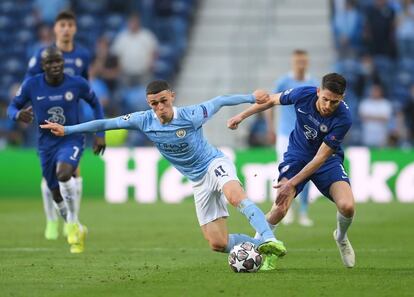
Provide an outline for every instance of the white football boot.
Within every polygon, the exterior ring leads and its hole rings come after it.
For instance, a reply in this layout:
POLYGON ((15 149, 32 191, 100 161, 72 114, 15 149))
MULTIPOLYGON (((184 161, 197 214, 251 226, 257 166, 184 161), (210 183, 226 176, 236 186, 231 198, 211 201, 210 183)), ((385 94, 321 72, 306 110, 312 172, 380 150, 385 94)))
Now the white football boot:
POLYGON ((355 254, 351 244, 348 238, 346 238, 343 240, 339 242, 336 235, 337 234, 337 230, 333 231, 333 236, 339 250, 343 263, 345 267, 350 268, 354 267, 355 263, 355 254))

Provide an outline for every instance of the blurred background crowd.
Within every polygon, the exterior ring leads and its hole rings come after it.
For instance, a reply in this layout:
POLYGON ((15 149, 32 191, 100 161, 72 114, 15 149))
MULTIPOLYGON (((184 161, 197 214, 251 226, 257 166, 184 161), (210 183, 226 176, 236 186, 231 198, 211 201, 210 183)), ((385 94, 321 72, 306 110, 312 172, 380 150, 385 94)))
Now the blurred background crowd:
MULTIPOLYGON (((1 0, 0 5, 0 148, 13 146, 22 147, 34 147, 36 139, 36 127, 30 127, 7 119, 6 108, 24 78, 29 60, 38 48, 54 43, 53 24, 55 16, 62 10, 70 9, 77 15, 77 27, 76 42, 81 44, 91 52, 91 62, 88 79, 104 107, 105 116, 110 117, 149 108, 145 100, 145 84, 153 78, 167 79, 173 85, 179 74, 192 37, 192 28, 197 23, 198 13, 204 1, 192 0, 127 0, 121 1, 99 0, 86 1, 76 0, 1 0)), ((344 75, 348 82, 346 100, 352 111, 354 123, 350 136, 345 142, 349 145, 365 145, 371 147, 413 147, 414 140, 414 0, 329 0, 326 4, 330 9, 330 19, 332 50, 336 57, 330 69, 344 75)), ((259 117, 252 124, 244 143, 254 146, 273 146, 274 138, 269 136, 263 117, 259 117)), ((149 145, 140 133, 130 133, 117 144, 133 146, 149 145)))

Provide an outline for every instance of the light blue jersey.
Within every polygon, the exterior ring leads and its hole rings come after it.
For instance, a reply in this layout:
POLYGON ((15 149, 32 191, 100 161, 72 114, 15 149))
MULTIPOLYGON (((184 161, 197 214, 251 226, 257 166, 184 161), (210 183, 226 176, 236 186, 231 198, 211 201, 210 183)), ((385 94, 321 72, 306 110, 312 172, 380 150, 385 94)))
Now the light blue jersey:
MULTIPOLYGON (((293 105, 288 106, 283 106, 279 107, 279 111, 277 119, 277 135, 281 135, 288 137, 295 127, 296 113, 293 105)), ((275 82, 275 86, 273 90, 274 93, 279 93, 289 89, 291 89, 303 86, 318 86, 318 82, 314 79, 307 75, 306 75, 304 80, 299 80, 295 79, 293 73, 288 73, 275 82)))
POLYGON ((210 163, 215 159, 223 156, 222 152, 210 144, 203 135, 202 126, 209 119, 222 107, 236 105, 243 103, 254 103, 256 98, 252 95, 233 95, 229 96, 220 96, 200 104, 184 107, 174 107, 174 116, 172 121, 166 124, 161 124, 154 111, 150 110, 134 113, 111 119, 94 121, 72 126, 65 126, 65 135, 69 135, 74 133, 93 132, 116 129, 132 129, 141 130, 156 146, 162 155, 179 171, 190 180, 196 181, 202 178, 206 172, 210 163))

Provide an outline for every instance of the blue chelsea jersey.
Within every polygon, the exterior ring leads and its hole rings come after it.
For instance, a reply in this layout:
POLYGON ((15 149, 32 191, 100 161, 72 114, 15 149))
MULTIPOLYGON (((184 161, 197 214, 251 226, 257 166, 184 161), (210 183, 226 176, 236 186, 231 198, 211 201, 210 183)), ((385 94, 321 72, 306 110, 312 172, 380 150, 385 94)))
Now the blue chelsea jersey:
MULTIPOLYGON (((294 128, 295 126, 296 116, 294 107, 291 105, 289 106, 282 106, 278 107, 277 124, 277 135, 283 135, 288 137, 294 128)), ((306 75, 304 80, 299 80, 295 79, 293 73, 288 73, 277 81, 273 90, 274 93, 282 92, 288 89, 290 89, 305 86, 318 86, 318 82, 314 79, 308 75, 306 75)))
POLYGON ((352 124, 351 116, 347 104, 342 100, 338 107, 332 115, 328 117, 322 117, 316 109, 317 93, 317 88, 306 86, 287 90, 282 93, 280 99, 281 105, 292 105, 294 106, 297 119, 295 124, 295 128, 290 135, 288 149, 284 155, 284 159, 299 159, 308 162, 313 159, 322 143, 324 143, 335 151, 333 157, 338 156, 343 160, 344 154, 341 144, 345 136, 352 124))
MULTIPOLYGON (((91 58, 89 53, 87 49, 77 44, 71 52, 62 51, 64 60, 64 70, 65 74, 81 76, 88 80, 88 71, 91 58)), ((35 54, 29 61, 28 69, 25 78, 26 79, 33 76, 43 72, 41 61, 41 53, 46 48, 40 48, 35 54)))
MULTIPOLYGON (((103 115, 102 107, 94 93, 90 88, 89 84, 84 78, 77 76, 64 75, 64 81, 59 85, 55 86, 49 85, 46 81, 44 74, 39 74, 26 80, 17 92, 15 97, 9 106, 8 110, 8 114, 11 119, 16 120, 17 112, 29 103, 32 105, 36 125, 44 124, 46 120, 64 125, 74 125, 79 123, 79 117, 78 106, 80 98, 84 100, 91 106, 94 111, 95 118, 102 119, 103 115)), ((38 127, 38 145, 40 151, 56 146, 61 142, 70 138, 83 141, 83 134, 60 137, 54 136, 49 130, 45 130, 38 127)))

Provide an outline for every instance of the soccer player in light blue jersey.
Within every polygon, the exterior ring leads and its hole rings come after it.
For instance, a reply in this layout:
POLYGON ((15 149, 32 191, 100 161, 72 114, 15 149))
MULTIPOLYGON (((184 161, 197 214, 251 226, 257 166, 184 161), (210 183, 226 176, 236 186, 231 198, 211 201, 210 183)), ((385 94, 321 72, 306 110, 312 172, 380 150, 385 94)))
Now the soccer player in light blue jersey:
MULTIPOLYGON (((74 14, 70 11, 62 11, 56 16, 53 29, 55 34, 55 42, 53 45, 62 52, 64 60, 64 73, 73 76, 81 76, 88 80, 88 72, 91 58, 88 50, 82 46, 74 42, 75 35, 77 31, 76 18, 74 14)), ((56 240, 59 234, 58 227, 58 217, 53 200, 52 194, 46 183, 45 179, 42 179, 41 186, 41 190, 43 201, 44 210, 46 217, 46 226, 44 234, 46 239, 51 240, 56 240)), ((46 48, 41 48, 30 58, 28 68, 25 79, 29 78, 44 72, 41 61, 41 53, 46 48)), ((77 215, 79 214, 81 197, 82 195, 83 182, 78 167, 74 177, 77 187, 76 208, 77 215)), ((83 100, 80 102, 81 120, 83 121, 82 116, 89 107, 83 100)), ((67 231, 64 228, 64 233, 67 231)))
POLYGON ((197 217, 203 233, 213 251, 228 252, 237 244, 248 241, 258 245, 259 252, 265 256, 263 267, 274 265, 275 257, 284 255, 287 251, 282 242, 276 240, 269 226, 263 213, 246 195, 237 176, 235 166, 220 150, 208 143, 203 134, 202 127, 222 106, 231 106, 244 103, 255 103, 262 104, 270 98, 265 91, 257 90, 251 95, 220 96, 200 104, 184 107, 173 107, 175 95, 166 81, 159 80, 149 83, 146 90, 147 100, 151 110, 134 113, 111 119, 92 121, 77 125, 65 126, 49 122, 40 127, 44 129, 51 129, 52 133, 58 136, 69 136, 76 133, 100 131, 118 129, 140 129, 154 143, 162 155, 179 171, 190 180, 193 186, 197 217), (253 228, 261 235, 261 239, 255 239, 243 234, 227 234, 226 219, 229 215, 226 204, 226 200, 246 217, 253 228))
MULTIPOLYGON (((290 133, 294 130, 296 118, 295 110, 293 105, 286 105, 277 107, 277 133, 274 133, 274 108, 266 110, 266 121, 270 131, 277 135, 276 136, 276 150, 278 158, 278 163, 283 162, 283 155, 286 151, 288 146, 289 138, 290 133)), ((288 73, 276 81, 273 93, 278 93, 290 89, 303 86, 318 86, 318 82, 310 76, 307 71, 309 63, 308 52, 298 49, 293 51, 291 61, 292 67, 292 71, 288 73)), ((298 223, 303 226, 313 226, 313 221, 309 218, 308 211, 309 187, 309 183, 307 183, 302 191, 298 196, 297 200, 300 204, 299 211, 298 223)), ((291 206, 284 218, 281 222, 287 225, 293 223, 295 218, 294 209, 295 204, 291 206)))
POLYGON ((322 80, 321 88, 310 86, 289 89, 271 96, 271 100, 264 104, 256 104, 232 118, 228 122, 228 127, 235 130, 243 120, 255 113, 263 111, 276 105, 294 105, 297 119, 294 129, 290 135, 288 149, 285 153, 283 161, 279 166, 279 173, 278 184, 274 187, 278 189, 275 202, 267 216, 271 228, 282 220, 296 195, 300 193, 307 182, 311 180, 321 192, 325 196, 336 204, 337 210, 337 227, 334 233, 334 238, 340 252, 344 265, 350 268, 355 265, 355 254, 347 235, 347 231, 352 222, 355 210, 355 203, 348 176, 343 166, 344 154, 341 144, 352 123, 349 108, 343 100, 347 81, 340 75, 333 72, 324 76, 322 80))
MULTIPOLYGON (((29 123, 33 120, 33 114, 38 125, 47 120, 64 124, 79 124, 79 103, 80 99, 87 101, 94 111, 95 117, 99 119, 103 118, 103 112, 99 101, 85 79, 79 76, 72 76, 64 74, 63 70, 64 66, 63 56, 60 50, 55 47, 48 47, 42 51, 42 65, 44 72, 26 80, 17 92, 7 111, 9 118, 29 123), (31 107, 25 107, 30 103, 31 107)), ((86 230, 79 222, 76 208, 77 188, 73 175, 79 163, 84 147, 84 135, 74 135, 63 137, 57 137, 49 132, 38 128, 38 153, 41 161, 42 175, 48 186, 64 220, 68 223, 68 242, 71 246, 70 251, 74 253, 83 253, 86 230)), ((105 146, 104 132, 96 137, 94 149, 95 154, 103 153, 105 146)))

